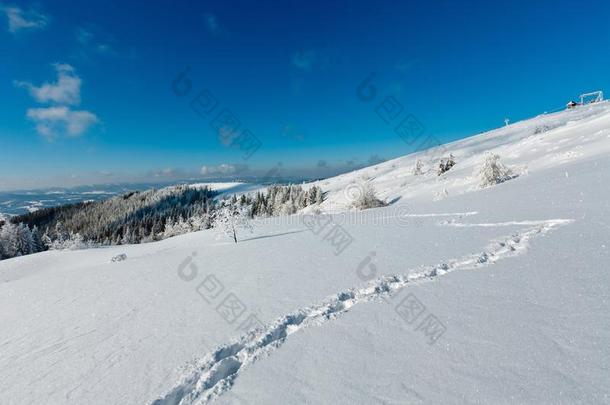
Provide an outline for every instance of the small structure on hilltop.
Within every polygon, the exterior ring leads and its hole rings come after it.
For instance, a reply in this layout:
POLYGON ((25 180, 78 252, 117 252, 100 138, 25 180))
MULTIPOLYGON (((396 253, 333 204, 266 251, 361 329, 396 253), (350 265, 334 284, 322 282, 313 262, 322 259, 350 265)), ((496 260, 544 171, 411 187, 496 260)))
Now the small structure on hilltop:
POLYGON ((581 105, 594 103, 600 102, 604 100, 602 91, 596 91, 594 92, 581 94, 580 97, 580 103, 581 105))
POLYGON ((601 91, 596 91, 588 93, 584 93, 579 96, 580 102, 578 103, 572 100, 567 103, 566 106, 567 109, 573 109, 578 106, 581 105, 596 103, 604 101, 603 92, 601 91))

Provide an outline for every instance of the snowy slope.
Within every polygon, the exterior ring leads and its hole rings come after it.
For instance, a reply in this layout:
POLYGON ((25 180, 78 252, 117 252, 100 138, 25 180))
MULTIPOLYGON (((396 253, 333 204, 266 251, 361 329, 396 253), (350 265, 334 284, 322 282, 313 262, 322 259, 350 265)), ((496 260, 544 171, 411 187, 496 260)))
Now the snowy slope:
POLYGON ((472 137, 418 153, 395 159, 317 183, 324 189, 330 192, 324 207, 328 212, 346 209, 355 195, 359 193, 358 187, 365 181, 370 181, 376 188, 380 197, 393 201, 400 199, 431 201, 445 194, 444 189, 450 197, 478 190, 478 181, 474 173, 481 166, 486 151, 500 155, 502 162, 512 168, 516 174, 523 175, 549 168, 558 168, 570 162, 587 160, 610 153, 610 102, 581 106, 573 110, 544 115, 472 137), (457 165, 444 176, 438 177, 437 172, 439 158, 454 154, 457 165), (413 176, 412 173, 418 158, 424 165, 425 176, 413 176))
MULTIPOLYGON (((148 244, 79 251, 53 251, 0 262, 0 403, 7 404, 207 403, 267 404, 272 403, 537 403, 608 403, 610 374, 610 276, 608 270, 610 195, 610 106, 602 104, 539 117, 445 146, 456 157, 457 165, 444 175, 411 175, 417 156, 409 156, 319 182, 328 193, 325 211, 344 211, 351 195, 348 186, 369 178, 381 196, 396 202, 387 208, 336 214, 332 218, 353 240, 339 256, 325 232, 313 233, 299 216, 255 220, 255 234, 246 234, 238 245, 207 230, 148 244), (481 191, 472 175, 490 149, 521 175, 515 179, 481 191), (246 308, 235 320, 221 303, 233 296, 246 308), (415 298, 424 308, 419 318, 397 310, 415 298), (445 329, 439 337, 421 324, 432 314, 445 329), (261 327, 248 334, 254 324, 241 324, 253 314, 261 327), (128 260, 112 263, 111 257, 126 252, 128 260), (534 130, 545 125, 554 128, 537 135, 534 130), (435 198, 445 188, 446 198, 435 198)), ((419 154, 430 167, 440 156, 419 154)))

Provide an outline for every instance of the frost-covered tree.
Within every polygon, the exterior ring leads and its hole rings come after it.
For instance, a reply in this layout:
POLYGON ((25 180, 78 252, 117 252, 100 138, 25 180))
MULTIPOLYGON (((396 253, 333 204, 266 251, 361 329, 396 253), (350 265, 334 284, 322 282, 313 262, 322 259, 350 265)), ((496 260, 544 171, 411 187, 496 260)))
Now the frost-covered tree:
POLYGON ((252 197, 247 198, 246 201, 250 206, 250 217, 260 216, 291 215, 308 206, 319 204, 323 201, 323 193, 319 186, 313 186, 306 190, 301 185, 275 185, 270 187, 264 192, 258 192, 252 197))
POLYGON ((50 249, 53 243, 52 239, 49 236, 47 232, 45 232, 42 237, 41 239, 45 249, 50 249))
POLYGON ((500 162, 500 156, 489 152, 485 154, 483 164, 476 174, 479 180, 479 187, 484 188, 498 184, 513 178, 515 177, 511 169, 500 162))
POLYGON ((18 248, 16 234, 16 226, 9 221, 7 221, 3 226, 0 232, 0 245, 2 245, 2 252, 3 258, 11 258, 17 256, 18 248))
POLYGON ((40 236, 36 227, 33 232, 26 224, 22 223, 15 224, 8 220, 2 226, 0 230, 0 259, 5 259, 35 253, 46 249, 45 248, 40 240, 40 236))
POLYGON ((62 222, 58 221, 55 225, 54 234, 54 240, 58 242, 61 246, 65 241, 69 239, 69 233, 62 222))
POLYGON ((416 162, 416 163, 413 170, 413 174, 417 176, 418 175, 422 175, 423 173, 423 163, 419 158, 416 162))
POLYGON ((227 236, 233 239, 235 243, 238 243, 238 235, 244 231, 248 231, 252 232, 252 224, 250 223, 247 209, 236 205, 226 205, 215 212, 214 221, 214 227, 220 230, 227 236))
MULTIPOLYGON (((322 203, 324 198, 322 190, 320 187, 315 187, 314 186, 313 191, 315 194, 315 204, 319 205, 320 204, 322 203)), ((312 192, 312 190, 309 191, 312 192)))
POLYGON ((19 223, 15 229, 15 239, 16 245, 17 255, 27 255, 33 253, 35 253, 34 244, 31 231, 25 224, 19 223))
POLYGON ((360 194, 352 204, 353 207, 360 210, 385 206, 388 204, 377 197, 375 187, 369 182, 364 182, 360 188, 361 192, 360 194))
POLYGON ((70 233, 69 237, 68 238, 63 244, 62 249, 74 250, 86 248, 90 246, 84 241, 84 239, 80 233, 70 233))
POLYGON ((34 252, 41 252, 45 250, 45 245, 42 239, 42 235, 39 230, 37 226, 32 227, 32 239, 34 252))
MULTIPOLYGON (((190 218, 189 219, 190 231, 196 231, 208 229, 212 226, 211 220, 211 216, 208 214, 203 214, 201 215, 196 215, 190 218)), ((244 205, 241 201, 240 201, 240 205, 244 205)))
POLYGON ((93 246, 93 244, 84 240, 83 236, 79 233, 75 233, 71 232, 63 239, 56 239, 51 242, 49 246, 49 250, 73 250, 84 249, 93 246))

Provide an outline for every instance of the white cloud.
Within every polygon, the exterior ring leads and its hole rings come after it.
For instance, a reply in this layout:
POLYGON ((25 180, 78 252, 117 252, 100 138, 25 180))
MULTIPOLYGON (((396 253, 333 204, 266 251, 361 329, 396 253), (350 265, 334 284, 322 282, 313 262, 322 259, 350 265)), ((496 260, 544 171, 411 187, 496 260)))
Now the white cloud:
POLYGON ((0 10, 4 12, 7 18, 9 32, 14 34, 21 30, 31 30, 42 29, 46 27, 49 21, 49 17, 32 9, 25 11, 16 6, 2 6, 0 3, 0 10))
POLYGON ((240 165, 230 164, 224 163, 217 166, 207 166, 205 165, 201 167, 200 171, 201 175, 207 176, 218 175, 227 175, 236 174, 244 171, 248 168, 244 165, 240 165))
POLYGON ((36 124, 36 129, 39 134, 51 140, 61 134, 66 134, 71 137, 76 137, 81 135, 100 120, 94 113, 84 110, 73 110, 68 106, 80 104, 80 97, 81 79, 77 76, 73 67, 67 64, 58 64, 53 64, 58 76, 56 83, 45 83, 39 87, 27 82, 15 82, 16 86, 27 88, 34 100, 43 104, 51 104, 51 106, 42 108, 31 108, 27 110, 26 116, 36 124))
POLYGON ((88 45, 91 41, 93 38, 93 33, 89 30, 81 27, 76 29, 76 38, 78 42, 82 45, 88 45))
POLYGON ((45 108, 31 108, 27 110, 27 117, 36 123, 36 128, 39 134, 53 140, 59 133, 65 133, 70 136, 75 137, 82 135, 88 128, 99 121, 98 117, 94 114, 88 111, 74 111, 67 107, 63 106, 56 106, 45 108))
POLYGON ((52 102, 67 105, 78 105, 80 102, 80 90, 82 82, 80 78, 75 73, 73 67, 67 64, 54 64, 57 74, 57 81, 54 83, 45 83, 40 86, 36 86, 29 82, 15 82, 16 86, 27 88, 31 96, 39 103, 47 103, 52 102))
POLYGON ((111 36, 107 35, 102 29, 94 25, 88 25, 87 28, 83 27, 76 28, 76 40, 80 45, 80 49, 77 53, 77 56, 87 58, 94 54, 109 56, 116 55, 117 53, 111 43, 114 42, 111 36))
POLYGON ((115 54, 115 52, 113 48, 108 44, 102 43, 100 43, 95 45, 95 51, 99 53, 100 54, 111 55, 115 54))

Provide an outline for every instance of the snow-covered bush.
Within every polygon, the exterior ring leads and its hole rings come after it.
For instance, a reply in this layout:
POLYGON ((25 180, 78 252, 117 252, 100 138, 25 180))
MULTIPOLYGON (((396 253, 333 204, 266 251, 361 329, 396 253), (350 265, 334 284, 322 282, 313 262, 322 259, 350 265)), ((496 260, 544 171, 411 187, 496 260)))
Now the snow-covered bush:
POLYGON ((500 157, 499 155, 488 152, 485 156, 483 164, 476 174, 479 179, 479 186, 483 188, 495 185, 516 177, 511 169, 507 167, 500 162, 500 157))
POLYGON ((387 205, 387 203, 377 197, 375 188, 370 182, 366 182, 361 185, 359 194, 356 198, 352 203, 352 207, 361 210, 372 208, 382 207, 387 205))
POLYGON ((451 154, 446 158, 442 158, 439 163, 438 176, 439 176, 448 171, 456 164, 454 156, 451 154))
POLYGON ((124 253, 117 255, 113 257, 112 256, 111 262, 118 262, 123 261, 127 259, 127 255, 124 253))
POLYGON ((444 188, 442 190, 438 191, 437 190, 434 194, 433 200, 435 201, 439 201, 444 199, 448 197, 449 195, 448 189, 444 188))
POLYGON ((547 132, 556 128, 560 126, 560 124, 556 123, 552 123, 550 124, 540 125, 534 128, 534 134, 539 134, 547 132))

